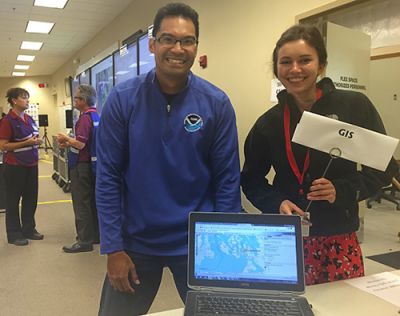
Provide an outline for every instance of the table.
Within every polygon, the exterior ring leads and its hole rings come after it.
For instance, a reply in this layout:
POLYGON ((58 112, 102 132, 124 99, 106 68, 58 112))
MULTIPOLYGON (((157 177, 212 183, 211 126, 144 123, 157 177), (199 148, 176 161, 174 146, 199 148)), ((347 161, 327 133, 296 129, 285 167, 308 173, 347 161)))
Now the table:
MULTIPOLYGON (((315 316, 354 316, 361 315, 365 316, 392 315, 399 315, 400 308, 378 297, 358 289, 348 284, 344 280, 335 282, 310 286, 306 287, 306 291, 305 295, 312 306, 315 316)), ((183 309, 176 309, 159 313, 149 314, 153 316, 183 316, 183 309)), ((393 272, 400 275, 400 270, 393 272)))

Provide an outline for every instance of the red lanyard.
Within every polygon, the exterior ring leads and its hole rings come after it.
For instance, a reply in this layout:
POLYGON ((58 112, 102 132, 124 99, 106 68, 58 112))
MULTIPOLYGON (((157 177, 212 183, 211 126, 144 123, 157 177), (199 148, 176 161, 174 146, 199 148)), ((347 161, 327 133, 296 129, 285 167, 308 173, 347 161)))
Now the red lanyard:
MULTIPOLYGON (((304 181, 304 176, 307 171, 309 167, 310 161, 310 152, 308 148, 306 154, 302 172, 301 173, 296 161, 293 152, 291 144, 290 129, 290 111, 288 106, 286 103, 284 110, 284 120, 285 140, 286 154, 289 161, 290 166, 298 181, 301 187, 304 181)), ((316 101, 321 97, 322 93, 321 89, 317 89, 316 94, 316 101)), ((303 196, 304 192, 302 188, 299 189, 299 194, 303 196)))

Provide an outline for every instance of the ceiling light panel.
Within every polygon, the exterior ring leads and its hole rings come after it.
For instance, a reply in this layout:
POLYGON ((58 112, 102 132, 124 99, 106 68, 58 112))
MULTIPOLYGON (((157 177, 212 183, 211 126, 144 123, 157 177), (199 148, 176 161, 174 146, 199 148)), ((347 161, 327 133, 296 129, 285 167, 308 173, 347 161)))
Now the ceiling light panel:
POLYGON ((25 72, 12 72, 12 76, 25 76, 25 72))
POLYGON ((68 1, 69 0, 35 0, 34 5, 34 6, 38 6, 54 8, 59 8, 63 9, 68 1))
POLYGON ((38 33, 49 34, 52 29, 54 25, 54 23, 48 22, 32 21, 28 21, 27 27, 26 30, 27 33, 38 33))
POLYGON ((40 50, 43 44, 43 42, 39 42, 23 41, 21 45, 20 49, 31 50, 40 50))
POLYGON ((17 58, 18 61, 33 61, 35 58, 35 56, 29 55, 18 55, 17 58))
POLYGON ((28 65, 16 65, 15 64, 14 69, 19 70, 27 70, 31 67, 28 65))

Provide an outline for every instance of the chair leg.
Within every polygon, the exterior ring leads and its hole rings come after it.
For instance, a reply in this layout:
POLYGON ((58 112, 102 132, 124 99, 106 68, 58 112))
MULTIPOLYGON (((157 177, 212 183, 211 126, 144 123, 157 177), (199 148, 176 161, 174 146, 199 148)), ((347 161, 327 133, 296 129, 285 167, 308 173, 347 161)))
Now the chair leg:
POLYGON ((400 201, 389 195, 382 195, 381 198, 385 200, 389 201, 395 204, 396 206, 397 211, 400 207, 400 201))

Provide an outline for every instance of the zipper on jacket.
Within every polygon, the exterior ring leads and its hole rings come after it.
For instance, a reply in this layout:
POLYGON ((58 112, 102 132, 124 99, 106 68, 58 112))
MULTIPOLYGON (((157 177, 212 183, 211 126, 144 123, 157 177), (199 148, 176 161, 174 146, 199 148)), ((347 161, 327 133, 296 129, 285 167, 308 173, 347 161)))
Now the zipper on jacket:
POLYGON ((172 107, 169 101, 166 106, 167 115, 166 116, 166 122, 165 129, 163 135, 163 139, 166 143, 169 139, 171 134, 170 126, 171 112, 172 107))

